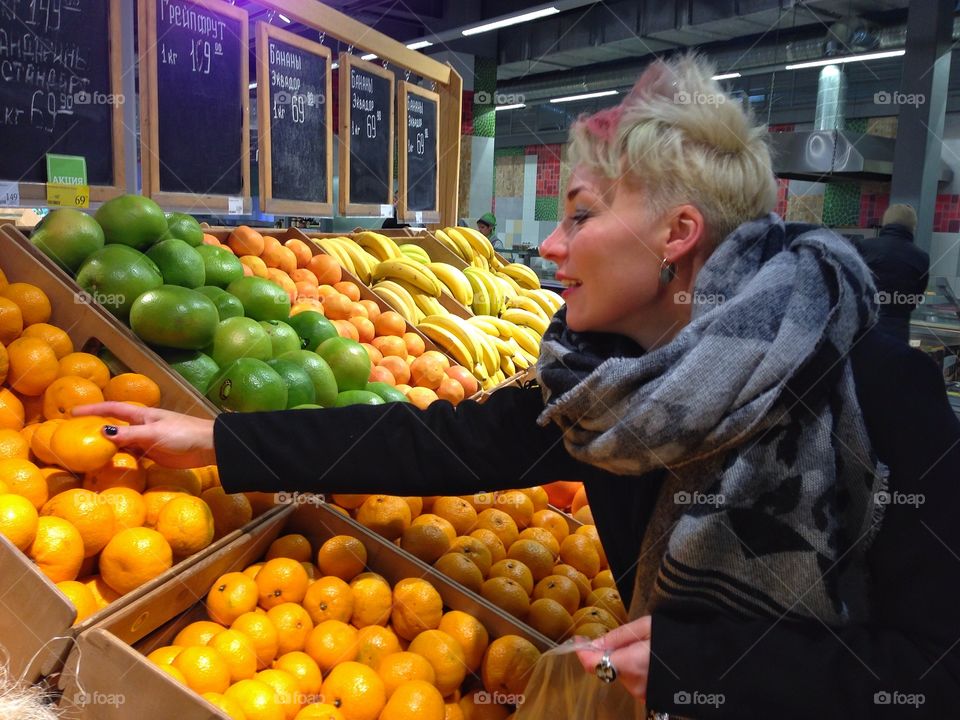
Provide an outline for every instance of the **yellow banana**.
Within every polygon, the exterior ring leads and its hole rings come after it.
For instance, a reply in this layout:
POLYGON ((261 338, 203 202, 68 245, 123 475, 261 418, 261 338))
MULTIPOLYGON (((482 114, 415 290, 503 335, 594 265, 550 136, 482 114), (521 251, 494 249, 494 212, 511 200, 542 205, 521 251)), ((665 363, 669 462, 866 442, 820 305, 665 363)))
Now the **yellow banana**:
POLYGON ((516 368, 521 371, 526 369, 535 364, 536 361, 521 350, 514 354, 511 358, 516 368))
POLYGON ((390 238, 382 234, 371 231, 362 231, 352 235, 353 240, 372 255, 381 261, 398 257, 401 253, 396 243, 390 238))
POLYGON ((551 290, 544 288, 532 292, 536 293, 538 297, 542 298, 552 306, 554 314, 563 306, 564 302, 563 298, 557 293, 551 290))
POLYGON ((514 279, 520 286, 529 289, 539 289, 541 286, 539 278, 531 268, 521 263, 511 263, 504 266, 501 271, 503 273, 514 279))
POLYGON ((512 278, 504 273, 502 271, 496 271, 495 275, 503 280, 509 284, 513 288, 516 293, 520 293, 522 289, 520 285, 512 278))
POLYGON ((397 283, 388 280, 384 280, 373 285, 374 292, 380 294, 395 306, 394 309, 401 313, 408 321, 413 322, 418 317, 419 311, 412 297, 408 291, 397 283), (400 307, 396 307, 398 300, 400 307))
POLYGON ((431 262, 426 266, 432 271, 439 281, 447 287, 454 298, 462 305, 469 307, 473 300, 473 288, 462 271, 450 264, 441 262, 431 262))
POLYGON ((520 293, 520 295, 537 304, 544 315, 548 319, 552 318, 556 311, 553 307, 552 303, 547 300, 539 291, 523 289, 520 293))
MULTIPOLYGON (((487 271, 484 271, 477 268, 467 267, 464 272, 466 276, 470 279, 472 286, 474 278, 485 288, 489 301, 489 310, 486 314, 498 316, 503 305, 503 296, 502 289, 496 282, 493 275, 487 271)), ((475 284, 474 288, 476 292, 475 284)))
POLYGON ((549 323, 542 315, 518 308, 508 308, 500 314, 503 319, 533 330, 542 337, 546 330, 549 323))
POLYGON ((458 317, 448 314, 435 314, 425 317, 424 321, 438 326, 444 328, 458 338, 470 351, 473 358, 477 361, 482 361, 483 351, 476 335, 474 335, 467 323, 458 317))
POLYGON ((320 248, 327 254, 335 258, 343 268, 356 276, 356 270, 351 257, 339 243, 334 242, 335 238, 318 238, 314 240, 320 248))
POLYGON ((491 375, 496 372, 499 367, 500 361, 500 356, 491 341, 493 339, 478 329, 473 327, 468 324, 464 324, 464 328, 474 339, 479 346, 481 351, 481 359, 487 371, 491 375))
POLYGON ((500 337, 500 330, 492 323, 488 321, 489 316, 473 316, 466 319, 470 324, 485 332, 487 334, 496 337, 500 337))
POLYGON ((517 333, 513 336, 522 350, 528 353, 534 358, 538 358, 540 351, 540 344, 542 337, 537 334, 535 330, 521 325, 517 325, 517 333))
POLYGON ((455 237, 444 231, 438 229, 434 233, 438 240, 444 244, 458 256, 468 263, 470 262, 474 254, 469 242, 458 233, 455 237))
POLYGON ((509 356, 501 356, 499 367, 501 371, 503 371, 506 377, 511 377, 517 373, 517 370, 512 360, 509 356))
POLYGON ((373 265, 376 262, 371 255, 353 241, 347 238, 331 238, 350 258, 354 268, 354 273, 363 284, 369 284, 373 265))
POLYGON ((449 235, 451 230, 455 230, 464 236, 476 253, 482 256, 489 261, 495 257, 495 252, 493 247, 488 238, 478 231, 469 227, 459 226, 455 228, 444 228, 449 235))
POLYGON ((475 273, 465 273, 464 274, 471 286, 473 291, 473 298, 471 307, 475 315, 492 315, 491 310, 491 301, 487 287, 475 273))
POLYGON ((470 263, 470 265, 476 268, 481 269, 486 271, 489 270, 489 265, 487 259, 483 256, 479 254, 474 254, 470 263))
POLYGON ((516 297, 520 294, 518 290, 516 290, 514 285, 509 282, 504 278, 492 272, 489 275, 490 279, 495 283, 500 290, 500 293, 505 302, 510 299, 516 297))
POLYGON ((440 282, 429 268, 409 258, 398 258, 381 262, 373 269, 372 280, 377 281, 390 278, 400 279, 418 288, 422 291, 434 297, 439 297, 442 291, 440 282))
POLYGON ((490 259, 490 267, 492 271, 496 272, 501 270, 505 265, 496 254, 490 259))
POLYGON ((481 361, 473 356, 470 347, 462 341, 460 337, 443 326, 424 320, 419 323, 418 329, 459 364, 471 371, 481 382, 489 378, 489 374, 481 361))
POLYGON ((515 308, 528 311, 540 317, 545 321, 549 322, 550 317, 536 301, 528 297, 518 296, 506 301, 506 308, 515 308))
POLYGON ((416 306, 427 316, 448 314, 448 312, 437 299, 423 292, 411 293, 416 306))
POLYGON ((431 260, 425 249, 417 245, 408 243, 399 245, 398 247, 403 254, 412 259, 422 264, 428 264, 431 260))

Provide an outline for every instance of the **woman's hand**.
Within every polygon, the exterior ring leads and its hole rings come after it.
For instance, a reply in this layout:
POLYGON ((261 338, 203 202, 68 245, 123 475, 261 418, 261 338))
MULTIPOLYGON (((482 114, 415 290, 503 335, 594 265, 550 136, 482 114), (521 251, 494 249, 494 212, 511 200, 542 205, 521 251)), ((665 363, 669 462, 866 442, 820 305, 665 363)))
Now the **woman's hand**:
POLYGON ((610 653, 609 659, 617 672, 617 678, 634 697, 644 698, 646 694, 650 662, 651 616, 646 616, 611 631, 592 643, 593 647, 578 650, 577 655, 585 670, 593 675, 605 651, 610 653))
POLYGON ((142 407, 121 402, 105 402, 74 407, 72 411, 72 416, 99 415, 116 418, 131 423, 127 426, 105 425, 102 433, 119 447, 137 450, 151 459, 165 466, 176 468, 189 468, 210 465, 216 462, 213 437, 213 421, 158 409, 142 407))

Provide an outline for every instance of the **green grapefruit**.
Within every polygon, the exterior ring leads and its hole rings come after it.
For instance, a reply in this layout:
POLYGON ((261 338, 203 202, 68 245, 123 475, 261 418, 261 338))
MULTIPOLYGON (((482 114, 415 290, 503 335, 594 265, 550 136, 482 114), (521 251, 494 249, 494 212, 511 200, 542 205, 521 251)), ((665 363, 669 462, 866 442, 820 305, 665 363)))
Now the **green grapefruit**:
POLYGON ((92 298, 121 320, 127 322, 133 302, 143 293, 160 287, 163 283, 162 275, 154 262, 144 254, 130 247, 123 245, 108 245, 91 254, 82 264, 77 272, 76 281, 92 298))
POLYGON ((342 407, 361 404, 366 405, 380 405, 385 404, 384 399, 376 393, 364 390, 349 390, 339 393, 335 402, 335 407, 342 407))
POLYGON ((197 288, 197 291, 202 293, 212 300, 217 308, 219 315, 220 321, 230 318, 243 316, 243 306, 238 299, 221 288, 207 285, 197 288))
POLYGON ((142 251, 149 247, 160 239, 167 230, 167 223, 165 215, 157 203, 149 198, 138 195, 124 195, 112 199, 103 204, 96 212, 95 218, 103 230, 107 244, 123 244, 142 251))
POLYGON ((203 259, 197 251, 185 241, 175 238, 169 238, 156 243, 145 254, 154 261, 159 269, 164 280, 164 284, 173 285, 194 289, 204 285, 205 279, 205 267, 203 259))
POLYGON ((290 302, 289 295, 277 284, 264 278, 256 277, 242 277, 233 281, 226 287, 227 291, 237 297, 243 305, 245 315, 256 320, 279 320, 286 321, 290 314, 290 302))
POLYGON ((162 347, 192 350, 204 348, 212 342, 219 320, 217 309, 211 300, 197 291, 173 285, 165 285, 145 292, 134 302, 130 312, 130 325, 135 334, 149 344, 162 347))
POLYGON ((229 251, 222 248, 209 245, 201 244, 195 248, 203 260, 205 269, 205 284, 224 288, 237 279, 243 277, 243 267, 238 258, 229 251))
POLYGON ((332 370, 325 360, 314 352, 306 350, 298 350, 283 355, 279 359, 294 361, 302 367, 310 377, 313 383, 316 397, 315 402, 324 407, 331 407, 335 402, 338 392, 336 379, 332 370))
POLYGON ((403 402, 410 403, 409 399, 399 390, 393 386, 383 382, 368 382, 365 389, 378 395, 386 402, 403 402))
POLYGON ((286 353, 301 349, 301 340, 297 333, 291 326, 284 322, 277 320, 260 321, 260 324, 267 333, 271 340, 273 351, 273 357, 277 358, 286 353))
POLYGON ((205 396, 222 410, 246 412, 283 410, 287 406, 287 387, 280 375, 262 360, 251 358, 240 358, 226 367, 213 380, 205 396))
POLYGON ((177 238, 186 242, 192 247, 196 247, 202 244, 203 231, 197 220, 193 216, 183 213, 174 212, 166 214, 167 226, 167 232, 166 237, 172 237, 177 238))
POLYGON ((165 350, 161 355, 171 368, 202 394, 206 394, 212 379, 219 373, 219 368, 212 358, 202 352, 187 350, 165 350))
POLYGON ((316 351, 330 366, 336 379, 338 389, 342 392, 348 390, 364 390, 367 384, 371 369, 371 362, 368 354, 361 344, 349 338, 336 337, 326 340, 320 344, 316 351))
POLYGON ((323 341, 340 336, 335 327, 324 315, 316 311, 308 310, 293 315, 286 321, 297 333, 301 340, 301 348, 308 350, 315 350, 323 341))
POLYGON ((236 360, 243 357, 253 358, 265 361, 272 357, 272 344, 269 336, 259 323, 250 318, 242 317, 234 317, 219 322, 214 330, 211 356, 221 369, 236 360))
POLYGON ((302 404, 315 404, 316 394, 312 379, 299 363, 293 360, 276 358, 268 361, 268 365, 276 371, 285 382, 287 389, 287 408, 291 409, 302 404))
POLYGON ((87 257, 94 252, 103 248, 105 243, 103 230, 93 217, 73 208, 60 208, 52 211, 37 225, 30 237, 31 242, 62 269, 74 274, 87 257))

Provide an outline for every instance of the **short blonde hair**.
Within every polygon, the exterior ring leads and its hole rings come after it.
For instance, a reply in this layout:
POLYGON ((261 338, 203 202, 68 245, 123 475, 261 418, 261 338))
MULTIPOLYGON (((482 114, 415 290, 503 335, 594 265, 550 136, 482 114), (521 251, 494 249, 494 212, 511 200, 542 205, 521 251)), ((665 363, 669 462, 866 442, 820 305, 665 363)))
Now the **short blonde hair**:
POLYGON ((896 224, 907 227, 911 232, 915 232, 918 220, 916 213, 913 207, 907 204, 893 204, 887 208, 882 217, 881 225, 896 224))
POLYGON ((574 164, 582 164, 610 179, 622 177, 645 192, 658 215, 680 204, 693 204, 703 214, 709 239, 717 244, 743 222, 765 216, 777 203, 777 183, 773 174, 765 127, 755 125, 751 114, 736 100, 723 92, 708 61, 690 53, 675 59, 657 61, 647 68, 628 97, 620 105, 577 120, 571 130, 570 158, 574 164))

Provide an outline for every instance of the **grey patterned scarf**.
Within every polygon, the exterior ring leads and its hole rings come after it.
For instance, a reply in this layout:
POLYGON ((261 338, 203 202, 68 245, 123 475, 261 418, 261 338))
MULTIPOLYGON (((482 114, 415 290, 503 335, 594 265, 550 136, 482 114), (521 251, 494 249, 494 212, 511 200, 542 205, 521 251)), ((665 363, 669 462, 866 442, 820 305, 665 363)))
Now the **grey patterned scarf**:
POLYGON ((852 246, 836 234, 816 226, 784 223, 775 215, 742 225, 719 245, 696 278, 691 322, 668 344, 647 354, 625 337, 569 331, 562 311, 556 315, 544 339, 537 368, 546 401, 539 423, 556 422, 564 431, 567 450, 577 459, 619 474, 640 475, 666 467, 665 480, 644 540, 631 615, 648 612, 662 603, 719 607, 741 616, 816 617, 833 626, 864 619, 868 615, 865 552, 881 518, 877 493, 885 488, 885 470, 873 454, 857 400, 848 354, 863 330, 875 321, 874 287, 867 269, 852 246))

